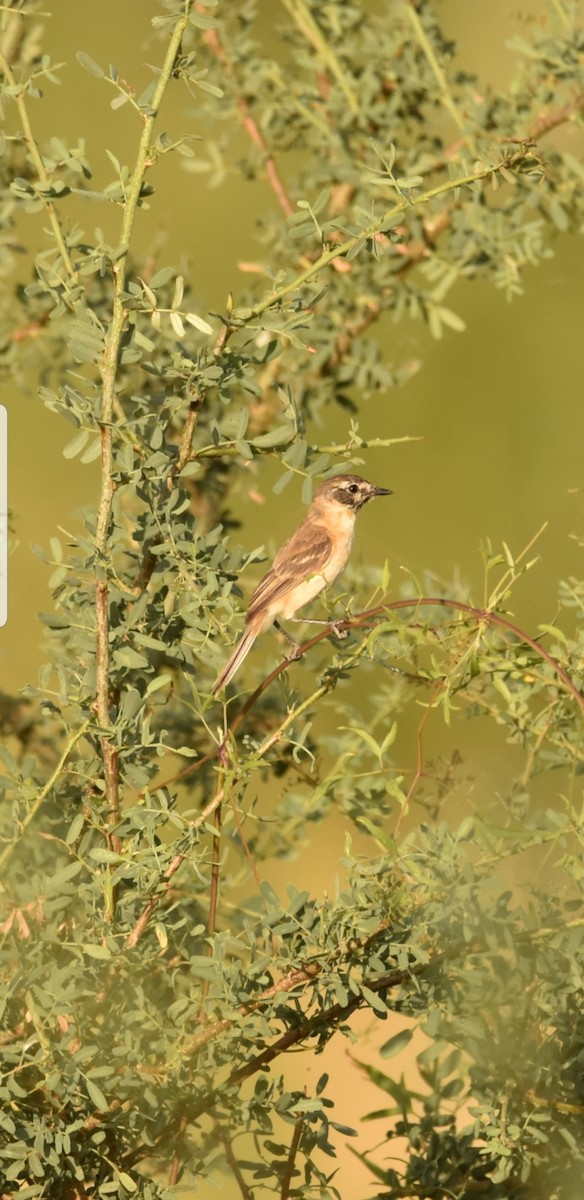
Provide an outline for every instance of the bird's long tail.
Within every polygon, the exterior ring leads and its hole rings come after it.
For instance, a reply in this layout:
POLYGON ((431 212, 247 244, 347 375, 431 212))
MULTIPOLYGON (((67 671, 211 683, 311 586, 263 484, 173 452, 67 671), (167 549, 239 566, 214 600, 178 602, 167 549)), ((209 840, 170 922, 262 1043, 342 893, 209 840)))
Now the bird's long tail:
POLYGON ((212 695, 217 695, 232 679, 244 659, 250 650, 260 631, 256 626, 250 624, 237 644, 225 666, 217 678, 212 688, 212 695))

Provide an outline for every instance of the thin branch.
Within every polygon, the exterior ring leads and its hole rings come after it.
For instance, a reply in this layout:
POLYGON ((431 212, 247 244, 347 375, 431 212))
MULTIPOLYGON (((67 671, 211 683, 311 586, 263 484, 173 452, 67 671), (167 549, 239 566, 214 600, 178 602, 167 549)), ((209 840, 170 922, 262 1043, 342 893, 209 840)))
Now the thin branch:
POLYGON ((295 1161, 305 1124, 304 1120, 301 1119, 296 1122, 282 1179, 280 1194, 280 1200, 290 1200, 290 1189, 295 1165, 295 1161))
POLYGON ((245 316, 238 318, 239 323, 244 326, 260 316, 267 310, 280 304, 283 299, 291 293, 296 291, 337 258, 345 256, 360 242, 372 240, 400 215, 429 203, 432 199, 496 175, 502 168, 510 170, 526 156, 521 150, 517 155, 504 157, 497 162, 455 179, 451 179, 417 196, 410 194, 404 196, 380 217, 358 233, 324 252, 291 282, 272 292, 263 300, 245 311, 245 316))
MULTIPOLYGON (((51 182, 33 134, 25 99, 25 86, 14 97, 18 110, 24 139, 31 159, 35 168, 39 182, 49 187, 51 182)), ((54 204, 50 199, 45 199, 39 191, 38 198, 43 200, 53 234, 62 262, 70 281, 76 281, 76 274, 54 204)), ((11 88, 18 88, 17 83, 4 53, 0 49, 0 65, 7 82, 11 88)))
MULTIPOLYGON (((229 1090, 265 1068, 281 1054, 301 1044, 312 1036, 330 1033, 362 1006, 368 1003, 363 996, 353 994, 346 1004, 337 1003, 306 1018, 288 1029, 261 1052, 234 1070, 223 1082, 209 1090, 197 1100, 182 1107, 181 1114, 158 1135, 157 1146, 161 1145, 176 1133, 185 1118, 188 1123, 194 1123, 199 1117, 213 1109, 225 1089, 229 1090)), ((427 962, 415 964, 404 970, 394 970, 379 978, 365 981, 367 988, 377 994, 400 986, 436 966, 443 956, 437 956, 427 962)), ((126 1156, 125 1161, 129 1166, 152 1152, 152 1142, 146 1146, 138 1146, 126 1156)), ((232 1022, 217 1022, 216 1026, 229 1027, 232 1022)))
POLYGON ((533 141, 537 141, 552 130, 575 117, 584 110, 584 92, 563 107, 541 115, 530 128, 529 136, 533 141))
POLYGON ((184 0, 184 9, 173 30, 150 107, 143 117, 143 128, 134 169, 126 199, 120 241, 123 252, 115 264, 112 317, 101 369, 103 392, 100 418, 101 432, 101 489, 95 538, 96 564, 96 710, 99 723, 104 731, 101 742, 102 748, 108 826, 114 826, 119 818, 119 796, 118 753, 109 733, 110 719, 109 674, 110 670, 108 534, 115 486, 113 478, 113 433, 112 422, 116 399, 116 382, 126 315, 123 299, 126 284, 130 240, 146 174, 152 162, 152 147, 154 127, 177 57, 193 0, 184 0))
MULTIPOLYGON (((503 628, 531 647, 535 653, 545 660, 584 713, 584 696, 578 689, 566 671, 542 645, 500 614, 486 609, 479 608, 464 602, 442 597, 420 597, 416 599, 404 599, 377 606, 345 620, 334 623, 340 633, 375 623, 375 619, 392 612, 410 608, 435 607, 455 609, 482 622, 503 628)), ((243 705, 227 731, 232 738, 259 697, 278 676, 286 671, 291 664, 290 660, 284 659, 262 682, 243 705)), ((326 628, 301 645, 298 658, 330 635, 330 628, 326 628)))
POLYGON ((467 130, 450 91, 447 78, 435 55, 434 50, 427 36, 413 0, 406 4, 406 10, 418 41, 437 83, 441 101, 462 133, 463 137, 472 153, 476 154, 475 141, 467 130))
MULTIPOLYGON (((212 1106, 225 1087, 229 1088, 244 1081, 269 1065, 281 1054, 302 1043, 312 1036, 329 1033, 332 1028, 347 1020, 358 1009, 368 1002, 360 995, 352 995, 345 1004, 337 1003, 306 1018, 287 1030, 262 1051, 233 1071, 225 1082, 213 1089, 189 1108, 187 1114, 190 1122, 194 1121, 212 1106)), ((395 970, 377 979, 367 980, 366 986, 376 994, 395 988, 430 969, 430 963, 415 964, 406 970, 395 970)), ((433 959, 431 964, 434 969, 437 960, 433 959)))
POLYGON ((397 838, 403 816, 408 812, 410 802, 424 773, 424 756, 423 745, 424 729, 440 692, 446 687, 447 679, 441 679, 436 682, 429 702, 426 706, 424 713, 416 731, 416 766, 412 780, 397 820, 394 835, 397 838))
POLYGON ((359 102, 343 69, 338 59, 304 0, 280 0, 303 35, 312 46, 317 55, 336 80, 344 95, 349 108, 353 115, 358 116, 360 112, 359 102))
MULTIPOLYGON (((584 712, 584 696, 580 693, 568 674, 540 643, 497 613, 455 600, 438 597, 422 597, 395 601, 367 610, 334 624, 342 632, 365 626, 374 619, 393 611, 430 606, 456 609, 485 622, 501 626, 528 645, 546 661, 584 712)), ((217 758, 227 740, 234 737, 259 698, 272 682, 289 668, 293 660, 285 658, 271 671, 246 700, 230 725, 223 743, 175 775, 165 780, 160 786, 164 787, 197 771, 217 758)), ((331 631, 328 624, 323 630, 301 644, 297 658, 301 658, 311 649, 329 636, 331 631)))
MULTIPOLYGON (((387 448, 394 445, 424 440, 420 436, 406 435, 396 438, 378 438, 350 440, 345 443, 335 443, 320 445, 311 444, 310 449, 315 455, 324 454, 333 455, 353 449, 387 448)), ((225 457, 241 457, 241 452, 234 443, 220 443, 216 445, 210 444, 197 449, 190 457, 190 461, 202 458, 209 459, 225 457)), ((285 445, 281 445, 277 450, 273 447, 254 446, 254 455, 278 457, 285 445)), ((295 440, 292 435, 289 445, 295 440)))
POLYGON ((194 456, 191 450, 193 437, 195 433, 202 401, 200 394, 190 402, 179 445, 177 460, 175 466, 168 479, 168 486, 169 492, 174 485, 174 481, 186 465, 194 456))
POLYGON ((254 1200, 254 1195, 246 1183, 235 1157, 231 1143, 225 1131, 221 1130, 220 1135, 220 1139, 224 1148, 227 1161, 237 1184, 243 1200, 254 1200))
MULTIPOLYGON (((546 662, 584 713, 584 696, 578 689, 567 672, 540 643, 500 614, 456 600, 437 597, 420 597, 416 599, 404 599, 376 606, 351 618, 335 623, 335 627, 341 632, 362 628, 375 627, 377 620, 392 612, 405 609, 429 607, 451 608, 488 625, 499 627, 526 644, 546 662)), ((160 786, 165 786, 177 779, 193 772, 218 758, 224 758, 229 741, 233 740, 254 705, 271 683, 288 669, 292 660, 284 659, 265 678, 244 703, 229 726, 223 740, 217 748, 160 786)), ((285 730, 291 726, 303 712, 320 699, 330 690, 334 679, 330 677, 285 717, 281 725, 264 739, 253 758, 257 764, 281 738, 285 730)), ((127 947, 133 947, 145 929, 161 895, 157 894, 150 899, 127 939, 127 947)), ((220 788, 214 797, 197 819, 188 826, 190 830, 198 828, 221 804, 224 796, 224 788, 220 788)), ((180 852, 174 858, 164 874, 164 893, 168 891, 170 881, 187 856, 180 852)), ((329 625, 301 645, 299 658, 330 635, 329 625)), ((362 642, 353 655, 339 665, 338 674, 349 665, 358 660, 363 651, 362 642)))
MULTIPOLYGON (((169 891, 171 880, 186 858, 186 852, 179 852, 173 857, 162 878, 164 882, 163 892, 155 894, 150 898, 126 940, 126 948, 133 948, 136 944, 148 925, 151 915, 164 895, 169 891)), ((223 802, 225 791, 224 786, 220 786, 212 799, 202 811, 197 818, 189 822, 188 835, 189 841, 193 832, 206 822, 207 818, 216 812, 223 802)))
MULTIPOLYGON (((261 150, 264 155, 263 165, 268 183, 272 189, 280 206, 286 217, 290 216, 295 210, 279 172, 274 158, 267 145, 259 127, 251 112, 247 98, 238 93, 236 101, 242 124, 254 144, 261 150)), ((232 64, 221 42, 217 30, 209 30, 205 35, 205 41, 226 72, 233 81, 237 89, 238 80, 232 64)), ((204 7, 197 4, 197 8, 204 13, 204 7)))
MULTIPOLYGON (((519 627, 500 614, 487 609, 479 609, 469 604, 460 601, 431 597, 421 597, 417 602, 418 606, 435 606, 453 608, 488 624, 497 626, 511 633, 520 641, 530 646, 532 650, 545 660, 584 713, 584 696, 578 689, 567 672, 543 646, 519 627)), ((394 601, 389 605, 370 610, 361 616, 365 617, 379 615, 388 610, 394 611, 407 607, 412 607, 413 600, 394 601)))
MULTIPOLYGON (((211 873, 209 896, 209 910, 207 924, 207 934, 211 935, 216 932, 217 911, 219 891, 220 860, 221 850, 221 842, 222 806, 218 805, 214 813, 215 832, 212 842, 211 873)), ((212 944, 208 943, 206 947, 208 954, 212 956, 212 944)))
POLYGON ((183 1114, 180 1119, 175 1141, 175 1148, 169 1172, 168 1183, 168 1187, 171 1188, 175 1186, 178 1180, 180 1170, 184 1137, 188 1122, 185 1114, 183 1114))
MULTIPOLYGON (((0 854, 0 873, 11 857, 22 836, 35 817, 45 800, 52 790, 77 742, 85 735, 90 727, 90 721, 85 721, 74 733, 67 743, 55 768, 51 775, 32 803, 26 815, 20 823, 20 834, 16 840, 5 847, 0 854)), ((0 887, 4 886, 0 882, 0 887)))
MULTIPOLYGON (((302 1043, 312 1036, 333 1031, 367 1001, 360 995, 353 995, 345 1004, 337 1003, 308 1017, 288 1029, 260 1053, 237 1068, 221 1083, 201 1097, 191 1106, 182 1109, 178 1123, 168 1127, 159 1136, 158 1145, 162 1144, 181 1124, 193 1122, 213 1107, 223 1091, 237 1085, 266 1067, 281 1054, 302 1043)), ((381 977, 363 980, 365 987, 377 994, 411 982, 428 971, 434 971, 441 962, 455 959, 461 954, 467 956, 471 953, 485 951, 486 945, 482 940, 470 944, 466 942, 451 948, 447 954, 442 953, 431 956, 426 962, 419 962, 403 970, 394 970, 381 977)), ((313 972, 308 975, 307 968, 291 973, 247 1005, 242 1005, 239 1011, 244 1015, 259 1007, 275 994, 312 980, 322 969, 321 963, 315 963, 313 972)), ((191 1054, 233 1026, 233 1018, 214 1022, 198 1035, 186 1053, 191 1054)), ((551 935, 562 934, 569 926, 581 927, 584 922, 581 917, 573 921, 541 929, 526 930, 523 935, 531 944, 551 935)), ((128 1155, 126 1160, 129 1164, 152 1153, 152 1143, 147 1146, 138 1147, 128 1155)), ((387 922, 365 940, 369 944, 387 924, 387 922)))

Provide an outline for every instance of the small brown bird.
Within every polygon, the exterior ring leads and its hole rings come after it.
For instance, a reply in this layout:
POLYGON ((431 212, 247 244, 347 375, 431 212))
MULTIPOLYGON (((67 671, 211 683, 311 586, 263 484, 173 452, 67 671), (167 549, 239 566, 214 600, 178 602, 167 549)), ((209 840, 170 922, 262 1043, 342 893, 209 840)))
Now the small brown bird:
POLYGON ((305 520, 279 551, 271 567, 252 595, 247 614, 245 631, 224 668, 213 685, 212 694, 216 695, 230 682, 258 636, 281 618, 293 619, 297 611, 316 597, 324 587, 335 582, 347 565, 352 546, 356 513, 370 500, 376 496, 393 494, 390 489, 377 487, 356 475, 349 474, 334 476, 324 481, 317 489, 305 520))

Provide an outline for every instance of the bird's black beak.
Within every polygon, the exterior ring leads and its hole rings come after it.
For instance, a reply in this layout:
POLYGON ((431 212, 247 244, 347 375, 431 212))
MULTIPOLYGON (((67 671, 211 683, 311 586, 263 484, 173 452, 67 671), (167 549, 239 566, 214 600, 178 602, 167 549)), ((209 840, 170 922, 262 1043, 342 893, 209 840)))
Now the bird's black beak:
POLYGON ((389 495, 393 494, 393 490, 375 486, 374 485, 373 491, 375 496, 389 495))

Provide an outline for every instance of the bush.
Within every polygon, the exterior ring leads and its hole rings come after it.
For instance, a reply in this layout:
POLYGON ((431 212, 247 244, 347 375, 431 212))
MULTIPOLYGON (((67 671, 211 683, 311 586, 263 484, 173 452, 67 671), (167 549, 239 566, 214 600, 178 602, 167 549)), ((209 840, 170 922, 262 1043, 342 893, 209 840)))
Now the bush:
POLYGON ((578 228, 583 214, 581 163, 554 143, 555 133, 582 112, 582 30, 560 2, 515 45, 521 68, 507 92, 484 91, 469 73, 449 66, 451 51, 431 2, 370 6, 283 0, 284 40, 272 50, 271 8, 176 0, 151 5, 150 82, 143 91, 81 50, 77 60, 118 108, 133 109, 135 158, 129 167, 108 151, 113 179, 96 192, 84 147, 34 133, 38 102, 48 106, 61 69, 43 49, 37 0, 24 0, 1 13, 4 104, 10 122, 3 159, 7 254, 18 234, 34 257, 34 281, 7 294, 4 314, 6 371, 35 386, 44 404, 72 427, 64 458, 100 462, 100 491, 82 534, 38 551, 51 566, 47 665, 23 697, 3 697, 3 1058, 0 1177, 4 1197, 171 1197, 225 1176, 242 1196, 341 1197, 334 1150, 355 1132, 332 1119, 339 1082, 291 1085, 286 1054, 316 1055, 334 1035, 356 1036, 351 1019, 359 1010, 388 1023, 378 1066, 360 1066, 381 1093, 382 1153, 357 1152, 382 1197, 574 1198, 580 1194, 584 1100, 582 820, 578 778, 582 761, 582 582, 561 584, 558 621, 531 634, 509 617, 510 596, 532 553, 487 552, 487 599, 477 608, 462 588, 390 590, 387 570, 327 602, 334 621, 304 643, 306 669, 290 671, 285 659, 242 701, 257 668, 248 659, 223 705, 209 694, 240 625, 239 572, 262 555, 234 543, 232 510, 247 472, 267 460, 280 464, 275 493, 300 476, 306 502, 322 473, 363 469, 367 444, 359 433, 359 404, 407 380, 411 364, 388 361, 382 321, 422 320, 435 336, 463 325, 446 300, 457 280, 487 280, 511 296, 521 289, 522 269, 548 255, 552 231, 578 228), (272 189, 261 230, 264 263, 253 265, 248 290, 216 314, 195 294, 187 267, 160 263, 158 248, 136 249, 139 210, 156 206, 159 174, 185 164, 189 189, 228 179, 241 148, 241 130, 249 141, 238 166, 272 189), (260 878, 262 865, 300 853, 334 808, 367 840, 367 855, 346 846, 338 894, 318 898, 290 883, 278 891, 260 878), (496 750, 506 740, 517 749, 512 779, 485 811, 449 818, 462 775, 448 733, 480 718, 496 750), (166 134, 162 121, 169 93, 181 87, 206 138, 166 134), (416 1088, 383 1064, 407 1047, 419 1029, 416 1088), (417 760, 407 773, 392 754, 398 729, 416 721, 417 760), (115 205, 117 232, 89 235, 75 222, 115 205), (443 754, 428 762, 427 722, 443 713, 443 754), (336 405, 346 418, 346 437, 337 445, 323 432, 336 405), (401 823, 414 802, 423 808, 417 828, 401 823), (510 886, 509 865, 520 863, 524 882, 510 886))

